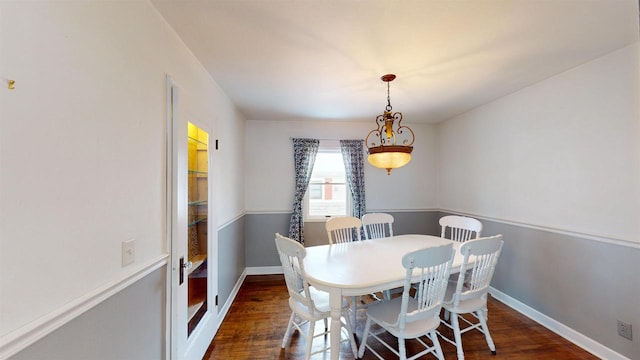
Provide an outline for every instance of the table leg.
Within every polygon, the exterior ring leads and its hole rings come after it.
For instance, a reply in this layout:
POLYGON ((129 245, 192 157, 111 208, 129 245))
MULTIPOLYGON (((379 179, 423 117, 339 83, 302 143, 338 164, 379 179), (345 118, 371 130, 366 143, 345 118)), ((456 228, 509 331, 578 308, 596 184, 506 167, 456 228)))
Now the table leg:
POLYGON ((342 304, 342 295, 340 289, 331 289, 330 294, 331 321, 330 338, 330 355, 332 360, 339 360, 340 345, 341 335, 341 326, 342 304))

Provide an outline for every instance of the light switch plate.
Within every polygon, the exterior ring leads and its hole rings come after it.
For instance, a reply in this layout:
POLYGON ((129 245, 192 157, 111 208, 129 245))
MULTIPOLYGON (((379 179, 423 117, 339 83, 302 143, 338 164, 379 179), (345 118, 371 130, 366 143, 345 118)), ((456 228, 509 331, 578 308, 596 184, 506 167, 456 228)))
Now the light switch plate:
POLYGON ((122 267, 126 266, 134 262, 135 260, 135 239, 129 239, 131 240, 123 241, 122 244, 122 267))

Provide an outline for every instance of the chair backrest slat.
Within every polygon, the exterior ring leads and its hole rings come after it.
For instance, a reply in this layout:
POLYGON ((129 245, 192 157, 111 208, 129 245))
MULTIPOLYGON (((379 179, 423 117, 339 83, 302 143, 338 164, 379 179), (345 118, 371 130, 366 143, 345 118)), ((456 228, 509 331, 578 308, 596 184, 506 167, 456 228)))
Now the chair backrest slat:
POLYGON ((341 217, 333 217, 328 220, 325 225, 330 244, 342 243, 361 240, 360 230, 362 225, 361 220, 355 217, 347 216, 341 217))
POLYGON ((482 223, 476 219, 463 216, 450 215, 440 218, 439 223, 441 227, 441 237, 460 242, 464 242, 474 238, 476 239, 480 238, 482 229, 482 223))
POLYGON ((373 239, 393 236, 393 226, 394 218, 392 215, 384 213, 371 213, 365 214, 362 218, 362 225, 364 230, 365 238, 368 239, 373 239))
POLYGON ((460 301, 475 298, 486 297, 503 244, 502 235, 482 238, 468 241, 461 245, 460 252, 464 257, 456 287, 456 291, 453 297, 454 306, 458 306, 460 301))
POLYGON ((452 262, 455 254, 452 244, 448 244, 443 246, 426 248, 414 251, 407 254, 402 258, 402 263, 406 270, 406 276, 402 298, 401 311, 398 317, 398 322, 400 329, 404 329, 407 323, 421 320, 431 317, 438 318, 446 290, 452 262), (408 313, 408 303, 411 293, 412 284, 417 284, 417 289, 413 298, 417 300, 418 308, 408 313))
POLYGON ((275 241, 277 249, 283 269, 285 280, 289 294, 292 299, 306 308, 311 312, 317 311, 311 296, 308 283, 305 279, 304 265, 303 260, 306 256, 306 250, 300 243, 276 233, 275 241))

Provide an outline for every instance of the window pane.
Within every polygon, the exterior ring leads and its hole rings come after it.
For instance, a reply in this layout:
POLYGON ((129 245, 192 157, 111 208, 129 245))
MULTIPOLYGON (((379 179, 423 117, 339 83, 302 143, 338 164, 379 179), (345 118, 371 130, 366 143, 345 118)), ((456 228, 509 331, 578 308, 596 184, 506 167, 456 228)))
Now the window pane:
POLYGON ((319 152, 316 157, 309 187, 309 204, 308 215, 311 217, 318 217, 347 215, 347 205, 344 164, 341 153, 337 152, 319 152))
POLYGON ((310 198, 309 201, 309 215, 313 217, 331 216, 346 215, 346 199, 344 195, 345 193, 345 185, 334 185, 328 184, 323 186, 325 190, 329 189, 331 191, 325 191, 322 197, 318 199, 310 198))
POLYGON ((313 200, 318 199, 322 199, 322 185, 318 184, 310 184, 308 189, 309 193, 309 198, 313 200))

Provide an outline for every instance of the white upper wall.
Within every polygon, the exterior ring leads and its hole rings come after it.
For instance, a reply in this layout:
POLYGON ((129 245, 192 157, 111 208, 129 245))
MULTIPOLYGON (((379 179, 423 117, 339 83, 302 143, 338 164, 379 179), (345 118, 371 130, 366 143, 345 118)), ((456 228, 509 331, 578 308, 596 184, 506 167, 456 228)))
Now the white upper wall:
POLYGON ((215 153, 212 175, 217 190, 215 218, 219 226, 244 212, 243 185, 244 121, 227 97, 152 6, 146 1, 114 2, 110 1, 20 2, 0 2, 0 77, 4 78, 0 93, 0 304, 0 337, 5 335, 84 296, 97 288, 124 278, 165 253, 165 145, 166 127, 165 76, 169 73, 180 87, 181 107, 200 119, 213 131, 212 137, 221 139, 221 150, 215 153), (121 268, 121 241, 136 238, 136 263, 121 268), (16 79, 15 90, 7 90, 6 79, 16 79))
MULTIPOLYGON (((376 124, 373 118, 370 123, 360 122, 304 121, 246 121, 246 208, 248 212, 262 213, 291 211, 295 186, 294 179, 293 149, 291 138, 344 139, 363 139, 376 124)), ((366 201, 368 211, 382 210, 391 211, 433 209, 436 205, 436 140, 433 125, 423 124, 402 123, 411 127, 415 134, 415 140, 412 161, 403 168, 392 170, 391 175, 386 175, 386 170, 375 168, 367 164, 365 171, 366 201)))
POLYGON ((626 241, 640 242, 640 46, 636 43, 442 123, 438 127, 439 178, 439 206, 446 210, 626 241))

